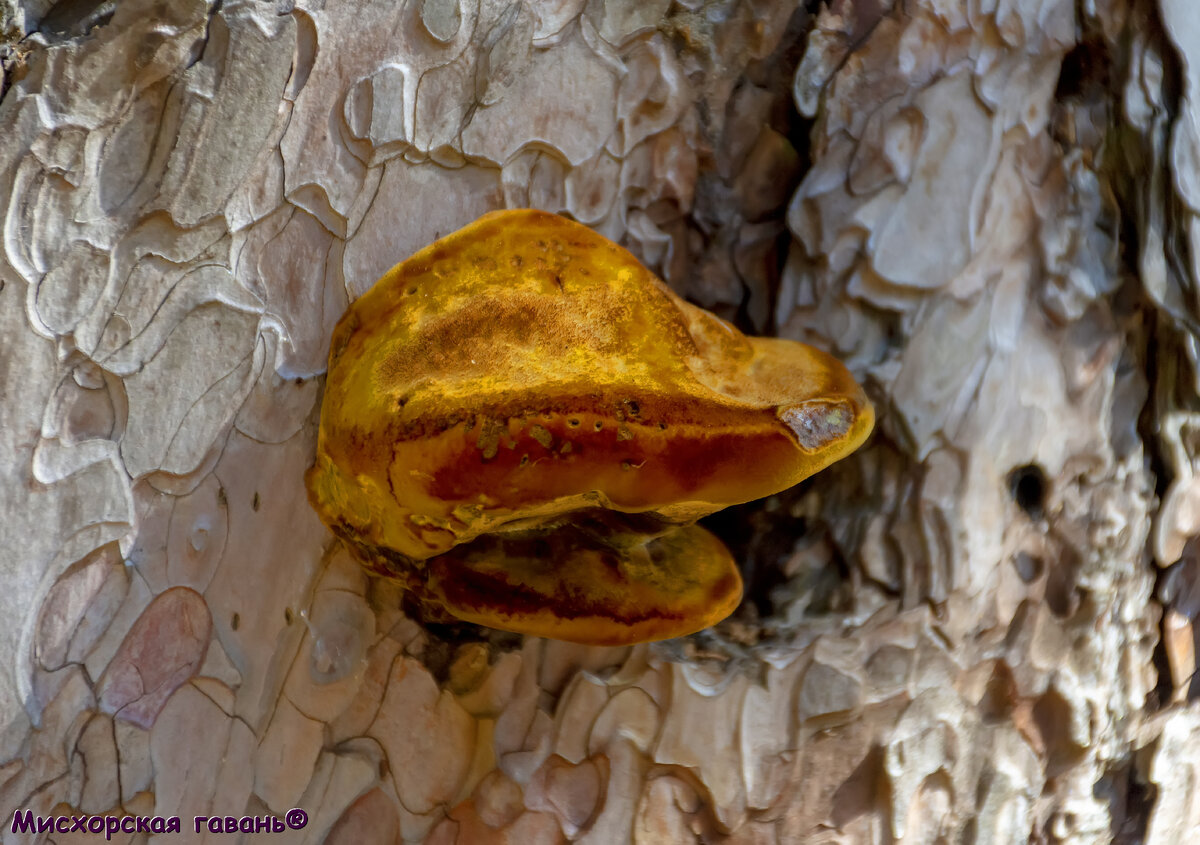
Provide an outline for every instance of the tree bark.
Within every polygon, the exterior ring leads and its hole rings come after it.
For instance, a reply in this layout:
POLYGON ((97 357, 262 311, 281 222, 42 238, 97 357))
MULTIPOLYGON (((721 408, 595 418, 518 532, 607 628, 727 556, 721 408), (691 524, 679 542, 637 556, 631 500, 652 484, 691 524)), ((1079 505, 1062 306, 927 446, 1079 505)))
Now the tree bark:
POLYGON ((121 842, 176 819, 188 842, 263 823, 304 842, 1186 842, 1200 835, 1194 618, 1200 610, 1199 311, 1200 239, 1200 18, 1187 0, 875 1, 625 0, 209 3, 130 0, 117 4, 0 5, 0 221, 0 574, 0 828, 6 841, 49 841, 38 820, 116 818, 121 842), (592 648, 415 621, 394 584, 368 577, 316 518, 305 497, 330 332, 341 312, 391 265, 493 208, 528 206, 567 214, 627 246, 682 294, 751 331, 804 340, 836 353, 869 389, 880 419, 868 447, 796 489, 711 519, 743 564, 749 594, 732 619, 693 638, 621 649, 592 648))

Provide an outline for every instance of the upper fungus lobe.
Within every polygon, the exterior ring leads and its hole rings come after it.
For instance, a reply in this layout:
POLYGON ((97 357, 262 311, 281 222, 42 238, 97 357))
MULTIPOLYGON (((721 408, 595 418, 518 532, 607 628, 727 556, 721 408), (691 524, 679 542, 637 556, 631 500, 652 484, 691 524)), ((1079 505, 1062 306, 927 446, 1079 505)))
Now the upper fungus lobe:
POLYGON ((334 330, 315 463, 307 477, 311 503, 326 523, 374 570, 400 578, 422 601, 464 620, 511 630, 584 642, 618 644, 683 635, 712 624, 732 612, 742 593, 737 566, 717 539, 692 523, 703 515, 785 489, 857 449, 874 425, 871 405, 845 368, 829 355, 794 341, 746 337, 724 321, 681 300, 623 249, 581 225, 539 210, 516 210, 491 213, 395 266, 348 310, 334 330))

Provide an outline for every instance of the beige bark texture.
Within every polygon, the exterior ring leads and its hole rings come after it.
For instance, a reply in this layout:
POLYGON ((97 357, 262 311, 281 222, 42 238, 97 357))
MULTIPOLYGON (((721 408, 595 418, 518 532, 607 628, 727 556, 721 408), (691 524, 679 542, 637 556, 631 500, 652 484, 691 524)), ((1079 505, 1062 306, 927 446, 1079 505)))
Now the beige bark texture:
POLYGON ((1191 0, 710 0, 177 0, 5 1, 0 4, 0 834, 5 842, 97 842, 69 826, 135 817, 111 841, 402 843, 1153 843, 1200 841, 1200 725, 1193 623, 1200 604, 1200 11, 1191 0), (865 449, 794 490, 713 519, 747 569, 748 599, 730 621, 689 639, 620 649, 590 648, 414 621, 393 585, 368 578, 321 524, 305 500, 329 336, 336 318, 393 263, 489 210, 524 205, 565 213, 626 245, 682 294, 753 331, 810 341, 845 359, 877 404, 880 424, 865 449), (254 820, 285 824, 281 833, 241 833, 254 820), (176 817, 180 834, 153 832, 176 817))

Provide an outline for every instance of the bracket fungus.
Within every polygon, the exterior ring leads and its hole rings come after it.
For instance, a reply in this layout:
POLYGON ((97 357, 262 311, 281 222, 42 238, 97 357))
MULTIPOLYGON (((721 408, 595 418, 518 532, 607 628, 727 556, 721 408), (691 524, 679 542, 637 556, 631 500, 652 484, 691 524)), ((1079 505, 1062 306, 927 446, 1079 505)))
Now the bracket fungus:
POLYGON ((627 644, 684 635, 712 625, 734 611, 743 590, 737 566, 720 540, 694 522, 707 514, 788 488, 858 448, 873 427, 873 408, 844 366, 827 354, 795 341, 746 337, 721 319, 680 299, 627 251, 582 225, 540 210, 497 211, 436 242, 396 266, 346 311, 332 337, 315 463, 306 476, 311 503, 323 520, 373 572, 399 580, 432 613, 510 631, 593 644, 627 644))

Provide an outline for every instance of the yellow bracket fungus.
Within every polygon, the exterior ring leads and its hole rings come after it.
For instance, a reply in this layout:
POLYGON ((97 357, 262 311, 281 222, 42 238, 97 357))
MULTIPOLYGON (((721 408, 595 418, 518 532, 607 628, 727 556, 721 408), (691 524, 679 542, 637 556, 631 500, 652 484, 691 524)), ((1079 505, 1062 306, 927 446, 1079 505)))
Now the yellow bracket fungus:
POLYGON ((576 222, 534 209, 494 212, 427 247, 395 267, 348 309, 333 333, 315 464, 306 476, 311 503, 323 520, 372 571, 400 580, 427 607, 459 619, 501 629, 592 644, 624 644, 685 635, 718 622, 734 610, 743 590, 737 566, 720 540, 693 522, 708 513, 788 488, 858 448, 873 427, 873 408, 844 366, 827 354, 795 341, 746 337, 724 321, 681 300, 625 250, 576 222))

